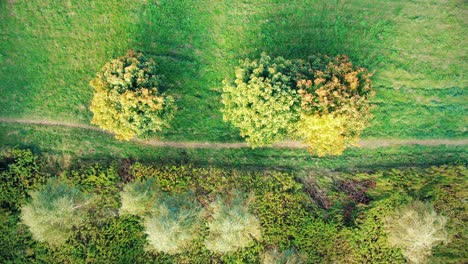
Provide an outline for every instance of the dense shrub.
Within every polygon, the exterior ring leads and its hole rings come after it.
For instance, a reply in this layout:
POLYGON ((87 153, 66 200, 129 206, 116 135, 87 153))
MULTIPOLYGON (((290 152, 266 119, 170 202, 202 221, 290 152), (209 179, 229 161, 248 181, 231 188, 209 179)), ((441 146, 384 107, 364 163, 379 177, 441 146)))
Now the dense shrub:
POLYGON ((167 192, 182 192, 187 190, 193 187, 193 174, 195 174, 199 171, 204 171, 206 169, 194 168, 190 165, 168 166, 158 167, 146 166, 138 162, 135 162, 130 169, 131 174, 138 179, 146 179, 155 178, 157 179, 157 183, 161 190, 167 192))
POLYGON ((87 257, 85 263, 164 263, 161 261, 154 261, 153 256, 149 253, 145 252, 144 248, 147 242, 140 220, 136 217, 132 216, 122 216, 120 217, 108 218, 99 225, 88 225, 80 229, 79 238, 68 241, 61 249, 63 255, 72 255, 76 258, 69 263, 82 263, 83 256, 87 257))
POLYGON ((152 59, 148 59, 141 53, 129 51, 126 56, 113 60, 105 65, 97 75, 90 83, 95 92, 90 108, 94 115, 92 121, 92 123, 97 125, 104 129, 114 133, 118 139, 124 140, 128 140, 136 136, 145 137, 151 136, 167 127, 174 114, 175 110, 174 99, 161 92, 160 78, 157 74, 156 69, 156 64, 152 59))
POLYGON ((247 142, 253 146, 264 146, 286 138, 291 134, 295 123, 299 118, 298 114, 300 110, 300 98, 295 87, 298 79, 298 75, 301 71, 298 63, 279 57, 273 59, 263 53, 260 59, 251 61, 247 60, 241 61, 241 65, 235 69, 236 79, 233 84, 225 80, 222 98, 224 119, 230 122, 236 127, 240 129, 241 136, 245 137, 247 142))
MULTIPOLYGON (((17 222, 23 217, 11 208, 0 211, 0 262, 11 263, 237 263, 259 263, 268 258, 272 261, 300 263, 302 256, 307 256, 306 263, 407 263, 403 250, 391 245, 385 224, 385 217, 394 213, 396 209, 416 198, 432 202, 436 210, 447 216, 448 244, 439 244, 432 248, 433 255, 427 261, 431 263, 459 263, 466 259, 466 237, 465 233, 466 213, 465 195, 467 186, 467 171, 465 166, 442 166, 426 169, 411 169, 384 171, 371 174, 361 173, 347 174, 322 170, 306 173, 307 177, 315 177, 314 184, 305 187, 295 178, 299 175, 283 172, 271 171, 267 172, 239 170, 231 170, 224 168, 198 168, 190 165, 176 166, 150 166, 137 163, 129 169, 130 177, 141 186, 133 189, 124 186, 123 190, 132 193, 129 199, 146 192, 144 182, 153 179, 149 189, 158 190, 148 199, 136 217, 122 208, 120 216, 116 214, 120 207, 122 180, 113 167, 88 166, 81 163, 83 167, 68 171, 60 176, 84 192, 96 193, 91 204, 81 207, 78 202, 74 206, 76 214, 72 220, 65 209, 59 217, 54 212, 57 207, 53 202, 47 215, 53 219, 44 225, 55 225, 53 230, 66 232, 66 241, 58 247, 33 241, 28 225, 17 222), (304 192, 304 188, 315 199, 323 194, 328 201, 326 206, 319 206, 304 192), (250 191, 256 196, 253 200, 228 193, 232 188, 244 193, 250 191), (60 220, 78 225, 65 225, 55 228, 60 220), (195 201, 195 196, 206 209, 200 218, 201 206, 195 201), (352 204, 350 218, 343 217, 348 211, 347 204, 352 204), (220 245, 223 251, 208 247, 210 240, 213 247, 220 245), (180 195, 194 189, 193 195, 180 195), (261 242, 253 242, 260 238, 254 234, 261 234, 261 242), (259 232, 247 230, 256 226, 259 232), (228 245, 242 246, 236 249, 228 245), (240 236, 249 232, 253 235, 240 236), (78 212, 86 207, 86 212, 78 212)), ((8 164, 13 164, 15 159, 4 159, 1 165, 4 171, 8 170, 8 164)), ((35 219, 36 224, 46 218, 45 213, 35 219)), ((37 199, 34 195, 27 206, 32 207, 37 199)), ((47 191, 51 199, 56 196, 53 191, 47 191)), ((36 163, 38 172, 42 170, 41 163, 36 163)))
POLYGON ((370 74, 364 69, 353 66, 346 56, 339 56, 335 58, 323 57, 315 57, 306 62, 299 60, 287 60, 281 57, 272 59, 263 53, 259 60, 244 60, 236 70, 236 80, 232 83, 225 80, 222 97, 224 120, 230 122, 239 129, 241 134, 251 146, 264 146, 289 138, 297 138, 308 144, 310 152, 320 156, 341 154, 346 147, 356 144, 358 137, 367 125, 371 117, 369 100, 373 93, 371 89, 370 74))
POLYGON ((421 196, 425 198, 432 198, 435 210, 442 213, 448 218, 446 226, 448 234, 448 243, 440 244, 433 249, 433 257, 431 258, 434 262, 447 263, 457 263, 461 259, 468 259, 468 250, 462 250, 468 248, 468 232, 466 232, 466 224, 468 220, 468 204, 466 201, 466 190, 468 190, 468 170, 465 165, 451 166, 446 166, 433 167, 427 170, 427 176, 425 177, 429 183, 422 188, 424 192, 421 196))
POLYGON ((249 212, 249 205, 253 199, 253 195, 246 199, 240 193, 236 193, 231 197, 226 197, 217 199, 209 205, 211 220, 208 222, 209 234, 206 239, 205 245, 212 252, 223 254, 236 251, 242 248, 252 245, 255 240, 261 240, 260 222, 253 214, 249 212))
POLYGON ((201 220, 200 215, 202 211, 201 207, 190 193, 185 194, 167 195, 163 195, 156 202, 150 215, 145 216, 144 226, 150 246, 148 249, 158 252, 164 252, 170 254, 180 253, 189 248, 192 241, 197 237, 199 229, 201 225, 201 220))
POLYGON ((387 233, 384 227, 384 217, 392 212, 397 204, 403 202, 406 198, 402 197, 398 194, 394 194, 391 198, 383 200, 373 203, 371 208, 360 216, 356 221, 356 228, 353 229, 349 239, 353 247, 353 263, 406 263, 404 257, 398 249, 391 246, 388 241, 387 237, 387 233))
POLYGON ((32 201, 21 208, 21 218, 23 223, 29 227, 34 239, 56 246, 63 244, 73 233, 73 227, 79 226, 85 219, 84 209, 88 202, 88 200, 83 193, 74 187, 68 185, 57 180, 49 180, 46 184, 38 190, 30 193, 32 201))
POLYGON ((0 158, 0 203, 2 207, 17 210, 25 202, 28 195, 28 191, 35 189, 46 181, 46 176, 40 172, 40 165, 37 157, 29 150, 11 149, 2 154, 0 158))
POLYGON ((430 204, 419 201, 415 201, 410 204, 402 208, 392 216, 385 217, 385 225, 386 229, 389 233, 389 241, 391 245, 401 248, 405 257, 412 263, 425 263, 428 256, 431 255, 431 250, 434 245, 447 240, 447 233, 445 229, 446 219, 444 216, 438 215, 430 204))
POLYGON ((14 215, 4 210, 0 209, 0 263, 28 263, 27 256, 28 258, 27 247, 25 244, 29 242, 30 238, 30 234, 27 232, 17 225, 18 219, 17 215, 14 215))

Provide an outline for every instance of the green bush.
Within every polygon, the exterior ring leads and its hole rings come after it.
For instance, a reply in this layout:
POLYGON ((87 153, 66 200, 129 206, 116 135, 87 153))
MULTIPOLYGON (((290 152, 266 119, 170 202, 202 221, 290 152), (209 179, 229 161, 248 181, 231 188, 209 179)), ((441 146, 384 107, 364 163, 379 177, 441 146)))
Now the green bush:
POLYGON ((146 166, 138 162, 132 165, 130 171, 133 176, 138 179, 143 179, 156 178, 158 186, 160 187, 162 191, 169 192, 181 192, 186 191, 192 187, 193 187, 193 175, 197 173, 196 171, 202 170, 204 169, 194 168, 190 165, 167 166, 159 167, 146 166))
POLYGON ((3 208, 8 208, 16 211, 22 204, 24 204, 29 196, 27 192, 34 189, 46 181, 46 176, 40 172, 40 165, 37 156, 33 155, 30 150, 11 149, 3 153, 0 158, 0 179, 1 177, 0 186, 0 203, 3 208))
POLYGON ((354 263, 406 263, 405 259, 400 250, 391 246, 388 241, 388 237, 384 225, 384 217, 392 212, 397 204, 402 203, 406 198, 401 197, 397 193, 393 197, 372 203, 372 208, 362 214, 356 221, 356 228, 353 229, 351 235, 350 240, 353 247, 354 263))
POLYGON ((247 60, 241 61, 241 65, 235 69, 236 77, 234 84, 227 81, 224 82, 223 94, 222 97, 224 120, 230 122, 236 127, 240 129, 241 136, 246 138, 246 141, 252 146, 265 146, 286 138, 291 134, 295 123, 299 120, 300 102, 300 97, 296 90, 297 74, 300 72, 298 64, 280 57, 272 59, 263 52, 261 58, 253 61, 247 60))
POLYGON ((68 179, 85 191, 90 191, 100 193, 105 193, 111 191, 115 191, 113 187, 114 187, 118 184, 120 180, 114 167, 103 167, 97 164, 93 164, 92 166, 88 166, 80 169, 62 173, 61 177, 68 179))
POLYGON ((315 215, 317 212, 310 204, 310 198, 302 191, 303 186, 294 179, 293 175, 286 173, 273 172, 266 175, 249 175, 245 177, 256 179, 253 186, 248 189, 256 191, 256 198, 253 203, 256 215, 260 221, 262 228, 262 235, 264 243, 270 246, 277 246, 282 249, 293 247, 296 238, 303 235, 302 224, 308 220, 311 215, 315 215))
POLYGON ((419 201, 413 201, 412 203, 402 208, 393 215, 385 217, 385 227, 389 235, 389 243, 393 246, 401 248, 405 257, 412 263, 426 263, 427 257, 431 255, 431 248, 438 243, 447 241, 447 234, 445 227, 447 220, 444 216, 438 215, 430 204, 419 201))
POLYGON ((14 215, 6 211, 0 209, 0 263, 28 263, 27 259, 28 255, 27 248, 27 244, 30 244, 30 234, 24 230, 23 226, 19 226, 17 223, 19 221, 17 215, 14 215))
POLYGON ((346 56, 312 58, 307 62, 300 60, 289 60, 279 57, 272 59, 263 52, 259 60, 244 60, 236 69, 236 80, 232 83, 225 80, 222 97, 224 120, 231 123, 240 130, 241 136, 245 137, 247 141, 252 147, 270 145, 281 140, 295 138, 302 140, 308 144, 310 152, 321 156, 342 154, 345 148, 356 144, 358 138, 371 117, 370 108, 370 99, 373 94, 371 87, 370 74, 364 69, 353 66, 346 56))
POLYGON ((157 258, 143 249, 147 243, 146 236, 143 231, 143 227, 139 218, 132 216, 122 216, 106 219, 99 225, 87 225, 80 229, 79 236, 75 239, 69 240, 66 245, 61 247, 61 255, 66 256, 75 258, 68 261, 71 263, 163 263, 161 258, 157 258))
MULTIPOLYGON (((267 172, 213 168, 198 168, 190 165, 174 166, 145 166, 138 163, 131 167, 130 172, 135 181, 120 189, 124 180, 117 175, 115 169, 83 163, 60 176, 77 187, 72 189, 98 193, 88 205, 79 208, 81 203, 76 203, 73 217, 69 217, 69 210, 62 210, 59 216, 57 203, 52 203, 49 209, 37 206, 44 213, 38 217, 28 217, 37 223, 49 226, 54 225, 53 232, 44 236, 54 236, 54 231, 62 231, 66 235, 60 235, 61 243, 59 247, 33 241, 36 235, 26 231, 30 227, 17 222, 24 217, 12 209, 0 211, 0 262, 13 263, 207 263, 261 263, 264 258, 279 262, 291 261, 301 263, 296 254, 307 256, 306 263, 406 263, 404 251, 391 245, 385 224, 385 216, 394 214, 395 210, 415 198, 431 201, 436 210, 447 216, 448 243, 435 245, 432 249, 433 255, 427 260, 431 263, 459 263, 465 259, 466 237, 464 230, 466 210, 465 196, 467 171, 465 166, 442 166, 425 169, 417 168, 379 172, 371 174, 359 173, 345 174, 338 172, 317 171, 307 172, 308 177, 314 177, 319 191, 331 204, 322 208, 310 200, 317 198, 308 186, 297 181, 298 174, 274 171, 267 172), (255 193, 255 199, 251 200, 242 195, 229 193, 233 189, 255 193), (142 199, 144 206, 137 207, 139 196, 145 197, 147 190, 153 190, 154 194, 142 199), (201 207, 192 197, 197 198, 206 208, 206 213, 200 214, 201 207), (350 201, 350 196, 355 204, 349 211, 343 209, 350 201), (70 223, 76 222, 78 226, 57 224, 58 219, 70 223), (188 190, 195 190, 194 195, 185 194, 188 190), (365 197, 365 202, 359 202, 359 197, 365 197), (130 198, 122 198, 125 191, 130 198), (132 212, 132 207, 143 208, 132 212), (348 212, 352 217, 343 217, 348 212), (115 213, 120 209, 120 217, 115 213), (141 216, 128 215, 134 213, 141 216), (287 250, 293 248, 298 251, 287 250)), ((14 159, 5 158, 2 162, 3 173, 8 170, 8 164, 16 163, 14 159)), ((37 196, 33 196, 31 202, 25 207, 37 204, 37 196)), ((36 158, 35 165, 38 174, 42 169, 36 158)), ((47 191, 49 198, 57 197, 53 191, 47 191)))
POLYGON ((34 239, 56 246, 63 244, 73 233, 73 228, 81 225, 85 219, 85 206, 88 204, 89 200, 83 193, 76 188, 54 179, 52 179, 39 189, 30 193, 32 201, 21 208, 21 219, 23 223, 29 227, 34 239))
POLYGON ((144 217, 144 222, 145 232, 150 245, 147 249, 158 252, 164 252, 170 254, 175 254, 180 253, 190 247, 192 241, 197 238, 198 232, 201 226, 201 220, 200 216, 202 211, 201 207, 190 192, 185 194, 168 195, 166 194, 161 196, 154 205, 150 214, 144 217))
POLYGON ((468 259, 468 251, 463 249, 468 248, 468 232, 466 232, 466 226, 468 207, 466 200, 466 190, 468 190, 468 169, 463 165, 451 166, 443 165, 445 166, 433 167, 426 171, 427 176, 425 178, 430 182, 423 189, 424 193, 423 197, 432 198, 435 210, 444 214, 448 219, 446 227, 448 234, 448 243, 440 244, 433 249, 433 257, 431 258, 434 262, 447 263, 457 263, 461 259, 468 259))
POLYGON ((208 250, 217 253, 223 254, 236 251, 242 248, 252 245, 255 240, 261 240, 261 229, 259 220, 254 215, 249 212, 249 205, 252 201, 253 197, 252 194, 248 199, 244 199, 240 193, 236 193, 231 197, 226 197, 223 199, 219 197, 213 202, 209 206, 211 220, 208 222, 209 234, 206 239, 205 244, 208 250))
POLYGON ((176 109, 173 98, 164 94, 161 90, 160 77, 157 75, 156 64, 152 59, 148 59, 141 53, 136 53, 130 50, 125 56, 115 59, 105 65, 97 75, 98 76, 89 83, 95 91, 90 108, 94 115, 91 122, 108 131, 115 133, 117 139, 127 140, 137 137, 149 137, 169 126, 169 122, 172 118, 176 109))

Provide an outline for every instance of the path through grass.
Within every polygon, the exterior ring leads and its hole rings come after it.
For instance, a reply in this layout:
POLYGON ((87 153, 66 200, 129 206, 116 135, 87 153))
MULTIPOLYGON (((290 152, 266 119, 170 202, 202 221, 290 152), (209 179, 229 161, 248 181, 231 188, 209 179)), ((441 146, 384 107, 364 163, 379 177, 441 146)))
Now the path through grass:
POLYGON ((306 149, 274 148, 264 148, 210 149, 158 147, 150 146, 136 142, 116 142, 113 136, 90 130, 53 126, 42 126, 0 123, 0 141, 3 147, 12 147, 29 148, 36 152, 52 155, 52 161, 62 163, 77 159, 92 163, 104 160, 114 162, 120 159, 129 159, 162 164, 192 164, 200 166, 209 166, 266 170, 278 169, 293 170, 329 169, 347 171, 371 171, 390 168, 420 166, 424 167, 435 165, 457 163, 465 163, 468 158, 467 146, 420 146, 416 145, 400 146, 396 145, 383 148, 348 148, 342 156, 334 157, 318 157, 310 155, 306 149))

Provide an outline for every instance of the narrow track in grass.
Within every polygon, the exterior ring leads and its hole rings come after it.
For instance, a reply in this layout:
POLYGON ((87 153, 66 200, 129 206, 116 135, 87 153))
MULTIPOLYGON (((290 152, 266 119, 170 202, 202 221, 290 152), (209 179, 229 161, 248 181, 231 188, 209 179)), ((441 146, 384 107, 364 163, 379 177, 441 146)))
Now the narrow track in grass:
MULTIPOLYGON (((403 145, 422 145, 426 146, 453 145, 459 146, 468 145, 468 139, 402 139, 382 138, 380 139, 362 139, 358 141, 358 146, 365 148, 372 148, 387 147, 403 145)), ((244 142, 225 143, 211 142, 179 142, 171 141, 143 140, 137 139, 132 142, 159 147, 184 148, 228 149, 243 148, 249 148, 248 144, 244 142)), ((83 124, 46 120, 19 119, 5 118, 0 118, 0 123, 13 123, 29 125, 50 126, 55 126, 71 128, 91 130, 111 135, 112 134, 97 127, 83 124)), ((307 147, 307 145, 297 141, 284 141, 273 145, 273 148, 294 148, 298 149, 307 147)))

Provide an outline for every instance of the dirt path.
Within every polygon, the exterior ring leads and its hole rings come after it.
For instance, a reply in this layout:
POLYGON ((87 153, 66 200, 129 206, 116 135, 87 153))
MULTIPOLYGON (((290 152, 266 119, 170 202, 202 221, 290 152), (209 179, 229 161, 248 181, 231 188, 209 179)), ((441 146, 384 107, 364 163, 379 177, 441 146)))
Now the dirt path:
MULTIPOLYGON (((450 145, 457 145, 459 146, 468 145, 468 139, 364 139, 358 141, 358 146, 365 148, 370 148, 387 147, 401 145, 422 145, 427 146, 450 145)), ((134 142, 153 146, 162 147, 185 148, 203 148, 220 149, 224 148, 228 149, 243 148, 249 147, 245 142, 229 143, 203 142, 179 142, 167 141, 145 140, 134 140, 134 142)), ((0 123, 13 123, 48 126, 59 126, 63 127, 84 129, 102 132, 102 133, 111 134, 96 127, 88 125, 74 123, 45 120, 18 119, 0 118, 0 123)), ((286 141, 280 143, 274 144, 273 147, 278 148, 306 148, 306 145, 297 141, 286 141)))

